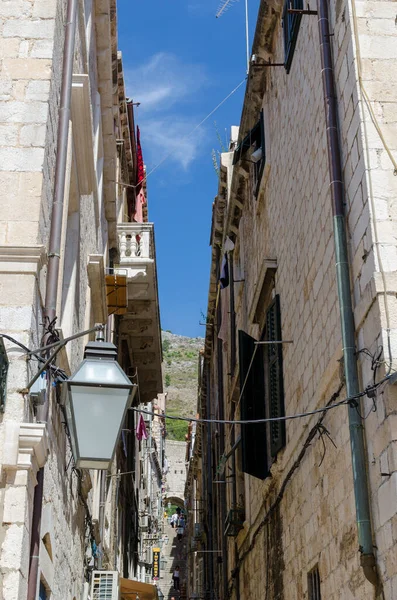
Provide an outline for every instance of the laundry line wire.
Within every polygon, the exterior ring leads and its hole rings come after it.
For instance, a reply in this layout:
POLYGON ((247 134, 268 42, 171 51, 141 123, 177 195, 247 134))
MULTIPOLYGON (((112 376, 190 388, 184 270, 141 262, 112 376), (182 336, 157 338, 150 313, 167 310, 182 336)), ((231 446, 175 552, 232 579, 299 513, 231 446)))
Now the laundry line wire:
MULTIPOLYGON (((189 132, 179 138, 179 141, 183 141, 187 139, 192 135, 235 93, 244 83, 248 79, 245 76, 244 79, 220 102, 189 132)), ((173 155, 177 151, 174 149, 164 156, 162 160, 149 171, 139 183, 135 185, 126 183, 119 181, 115 181, 113 182, 124 187, 131 188, 135 189, 143 184, 148 178, 151 175, 173 155)))

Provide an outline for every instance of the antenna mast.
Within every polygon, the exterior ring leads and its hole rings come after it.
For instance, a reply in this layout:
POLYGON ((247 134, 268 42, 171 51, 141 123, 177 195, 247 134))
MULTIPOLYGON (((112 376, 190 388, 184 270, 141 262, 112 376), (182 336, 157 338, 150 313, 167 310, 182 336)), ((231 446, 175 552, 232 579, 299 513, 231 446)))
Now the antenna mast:
MULTIPOLYGON (((247 75, 249 71, 249 38, 248 15, 248 0, 245 0, 245 26, 246 48, 247 75)), ((216 14, 216 18, 220 18, 230 7, 239 0, 221 0, 218 10, 216 14)))

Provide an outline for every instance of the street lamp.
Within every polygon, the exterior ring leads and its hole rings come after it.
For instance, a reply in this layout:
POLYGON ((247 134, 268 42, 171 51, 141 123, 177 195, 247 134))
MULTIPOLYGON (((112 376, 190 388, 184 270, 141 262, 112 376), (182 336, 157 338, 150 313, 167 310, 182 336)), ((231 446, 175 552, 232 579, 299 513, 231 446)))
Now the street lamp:
POLYGON ((66 381, 68 391, 65 404, 67 421, 71 439, 73 454, 77 468, 102 469, 107 469, 113 458, 116 445, 125 416, 136 390, 136 384, 132 384, 116 360, 117 354, 116 346, 110 343, 100 342, 89 342, 85 348, 84 359, 73 376, 66 381))

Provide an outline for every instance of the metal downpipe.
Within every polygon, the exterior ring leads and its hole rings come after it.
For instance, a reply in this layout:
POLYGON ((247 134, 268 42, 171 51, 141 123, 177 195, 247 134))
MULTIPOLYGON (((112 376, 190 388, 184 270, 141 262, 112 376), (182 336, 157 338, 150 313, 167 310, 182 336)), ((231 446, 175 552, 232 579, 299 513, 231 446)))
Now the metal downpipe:
MULTIPOLYGON (((332 204, 338 292, 341 322, 345 377, 348 397, 359 394, 359 386, 356 356, 355 335, 350 278, 350 268, 346 235, 346 223, 344 205, 344 192, 343 188, 341 150, 339 136, 336 92, 335 87, 327 0, 317 0, 318 19, 320 39, 325 115, 327 128, 327 143, 332 204)), ((359 548, 361 555, 361 564, 366 578, 375 586, 379 584, 373 546, 369 495, 366 465, 366 454, 363 423, 355 406, 349 405, 348 410, 356 514, 359 548)))
MULTIPOLYGON (((213 550, 213 496, 212 473, 212 430, 210 425, 207 429, 207 446, 206 450, 207 454, 207 468, 206 472, 207 480, 207 512, 208 538, 208 544, 211 551, 213 550)), ((211 600, 215 599, 214 588, 213 556, 210 552, 207 559, 208 577, 209 598, 211 600)), ((206 365, 206 390, 207 394, 206 399, 206 406, 207 418, 210 418, 211 410, 211 393, 210 370, 209 364, 206 365)))
MULTIPOLYGON (((63 66, 61 87, 58 130, 54 190, 54 196, 51 219, 48 258, 48 264, 44 316, 47 323, 51 322, 55 318, 58 292, 58 284, 60 261, 60 248, 62 229, 64 193, 65 184, 70 113, 72 80, 77 8, 78 0, 68 0, 65 28, 63 66)), ((44 466, 37 473, 37 484, 34 492, 31 541, 28 583, 27 600, 35 600, 38 582, 41 518, 42 512, 44 481, 44 466)), ((41 422, 47 422, 49 407, 49 399, 47 394, 46 400, 39 415, 41 422)))

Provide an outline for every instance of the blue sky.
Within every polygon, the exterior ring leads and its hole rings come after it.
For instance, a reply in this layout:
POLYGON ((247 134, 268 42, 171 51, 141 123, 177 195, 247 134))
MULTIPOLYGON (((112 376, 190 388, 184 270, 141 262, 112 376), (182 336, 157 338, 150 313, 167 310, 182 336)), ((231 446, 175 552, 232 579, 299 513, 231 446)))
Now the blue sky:
MULTIPOLYGON (((148 173, 169 154, 169 158, 148 177, 149 220, 155 223, 156 244, 162 328, 178 334, 195 337, 204 335, 204 327, 199 325, 202 312, 206 312, 209 277, 210 257, 209 241, 212 203, 217 192, 217 176, 212 163, 211 150, 221 150, 217 129, 226 146, 229 137, 230 126, 239 124, 245 84, 210 118, 188 138, 184 137, 244 79, 246 69, 244 0, 235 1, 220 19, 215 18, 220 0, 154 0, 142 2, 118 0, 118 43, 122 54, 128 95, 142 104, 135 111, 136 123, 140 126, 143 155, 148 173)), ((249 0, 251 43, 258 8, 259 0, 249 0)))

